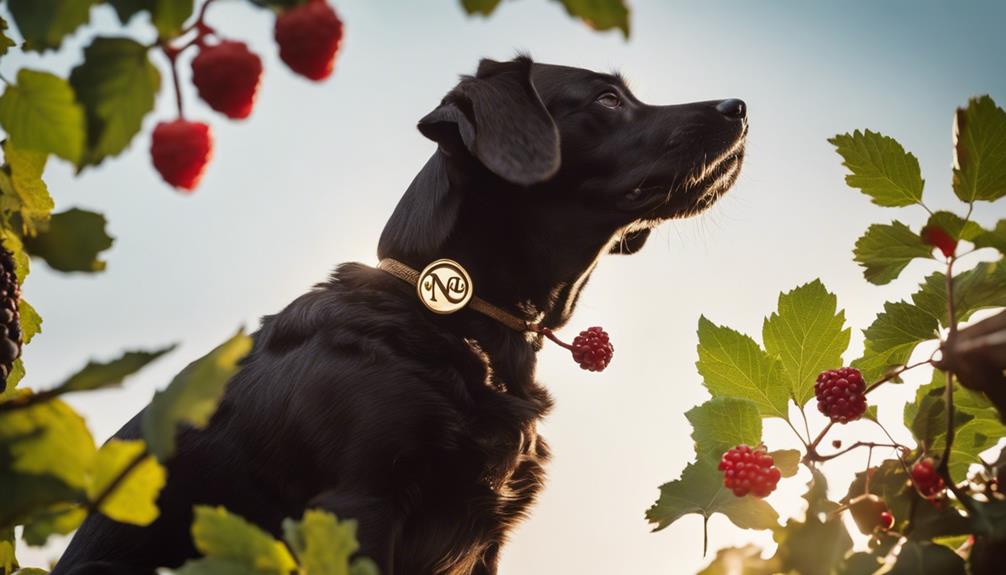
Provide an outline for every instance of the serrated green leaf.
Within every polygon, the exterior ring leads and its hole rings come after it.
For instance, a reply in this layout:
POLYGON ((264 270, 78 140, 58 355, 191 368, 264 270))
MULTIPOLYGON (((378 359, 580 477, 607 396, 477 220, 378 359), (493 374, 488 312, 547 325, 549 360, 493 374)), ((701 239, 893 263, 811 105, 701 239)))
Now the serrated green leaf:
POLYGON ((286 575, 296 567, 296 563, 284 544, 272 537, 266 532, 237 515, 232 514, 222 507, 212 507, 199 505, 195 507, 195 518, 192 525, 192 533, 196 548, 206 557, 225 560, 241 564, 254 569, 256 573, 273 573, 277 575, 286 575))
POLYGON ((985 232, 980 225, 970 220, 966 220, 951 212, 945 211, 937 211, 931 215, 925 226, 934 226, 943 230, 955 240, 973 241, 977 237, 985 232))
POLYGON ((37 334, 42 332, 42 326, 43 320, 36 310, 25 299, 21 298, 18 306, 23 345, 27 345, 37 334))
POLYGON ((193 14, 194 0, 154 0, 152 22, 157 29, 160 38, 172 38, 178 35, 187 19, 193 14))
POLYGON ((25 373, 22 359, 18 358, 14 362, 10 372, 6 380, 6 389, 2 392, 0 392, 0 403, 8 400, 14 397, 17 392, 17 386, 23 378, 25 373))
MULTIPOLYGON (((955 275, 954 284, 955 316, 958 322, 965 322, 977 311, 990 308, 1006 307, 1006 264, 1002 260, 995 262, 981 262, 971 269, 955 275)), ((938 319, 940 324, 945 327, 948 325, 946 275, 940 271, 927 277, 917 292, 912 295, 912 299, 916 306, 938 319)))
POLYGON ((908 541, 901 547, 894 565, 888 572, 889 575, 923 575, 928 574, 951 575, 966 575, 964 560, 954 552, 944 546, 924 541, 908 541))
POLYGON ((96 453, 94 442, 84 420, 66 404, 59 400, 51 400, 22 407, 0 411, 0 461, 9 462, 8 468, 14 472, 30 475, 50 475, 73 487, 83 488, 96 453))
POLYGON ((749 544, 742 547, 731 547, 718 550, 714 559, 708 566, 698 573, 698 575, 774 575, 780 571, 781 565, 777 558, 762 559, 762 549, 754 545, 749 544))
POLYGON ((302 572, 306 575, 350 575, 350 557, 359 547, 356 537, 356 522, 351 520, 338 521, 333 514, 319 510, 307 510, 299 523, 290 519, 284 520, 284 530, 285 538, 299 560, 302 572))
POLYGON ((252 339, 240 329, 237 334, 201 358, 191 363, 176 376, 165 390, 157 392, 144 413, 142 425, 143 435, 151 451, 162 461, 166 461, 174 452, 176 427, 183 423, 199 428, 205 427, 216 408, 230 379, 238 370, 238 363, 252 348, 252 339))
POLYGON ((90 8, 100 0, 9 0, 8 5, 12 17, 25 41, 24 49, 42 52, 49 49, 59 49, 64 38, 89 21, 90 8))
POLYGON ((983 230, 982 233, 975 237, 973 241, 976 248, 985 248, 987 247, 996 249, 1006 255, 1006 219, 998 221, 994 230, 983 230))
POLYGON ((86 112, 88 130, 87 147, 78 168, 99 164, 104 158, 117 155, 124 150, 139 131, 144 117, 153 109, 155 96, 160 86, 160 74, 149 60, 146 47, 128 38, 97 37, 84 51, 84 62, 72 70, 69 80, 86 112))
POLYGON ((13 526, 0 529, 0 574, 7 575, 18 569, 18 564, 15 551, 16 545, 16 539, 13 526))
POLYGON ((67 81, 52 74, 23 68, 18 72, 16 84, 9 84, 0 98, 0 123, 10 139, 21 149, 55 154, 71 162, 78 162, 84 146, 85 128, 83 111, 75 99, 74 91, 67 81))
POLYGON ((0 17, 0 56, 4 56, 8 53, 9 49, 16 46, 16 42, 7 35, 7 31, 9 26, 7 22, 4 18, 0 17))
POLYGON ((27 523, 37 511, 63 502, 82 500, 84 496, 81 490, 70 486, 52 475, 39 475, 25 474, 0 466, 0 527, 27 523))
POLYGON ((35 232, 38 227, 48 222, 54 203, 42 178, 47 158, 46 153, 23 150, 8 140, 3 145, 6 160, 10 174, 10 181, 17 204, 15 208, 20 212, 24 230, 30 234, 35 232))
POLYGON ((92 478, 86 489, 88 500, 95 504, 104 496, 97 508, 101 513, 118 522, 142 526, 151 524, 159 515, 156 500, 166 481, 166 471, 152 455, 143 455, 147 450, 143 440, 121 440, 113 438, 97 452, 92 478), (105 494, 111 486, 112 491, 105 494))
POLYGON ((191 560, 185 563, 182 568, 176 571, 176 575, 261 575, 262 572, 254 568, 239 562, 213 557, 191 560))
POLYGON ((762 422, 757 405, 749 400, 730 397, 716 397, 684 413, 693 428, 692 437, 698 457, 716 461, 728 450, 740 444, 746 444, 754 448, 761 442, 762 422))
POLYGON ((844 311, 837 310, 837 298, 827 290, 818 279, 779 296, 777 312, 766 318, 763 324, 763 339, 767 353, 779 357, 794 400, 801 407, 814 396, 814 386, 817 375, 824 370, 842 366, 842 355, 849 346, 851 330, 844 328, 844 311))
POLYGON ((890 224, 874 224, 857 240, 854 251, 854 260, 864 268, 864 277, 870 282, 877 285, 884 285, 897 278, 901 272, 914 258, 932 258, 932 247, 925 244, 919 235, 899 221, 894 221, 890 224))
POLYGON ((769 455, 773 457, 774 464, 780 471, 783 478, 793 477, 797 472, 802 455, 799 450, 791 449, 783 449, 769 452, 769 455))
POLYGON ((87 513, 86 508, 76 503, 59 503, 33 514, 25 521, 22 537, 27 544, 33 546, 41 546, 46 544, 51 535, 66 535, 77 529, 86 517, 87 513))
POLYGON ((852 364, 856 367, 860 368, 869 383, 873 383, 873 376, 879 371, 882 375, 889 367, 905 365, 918 344, 937 337, 938 322, 935 317, 916 306, 905 302, 887 302, 885 306, 885 311, 879 314, 873 323, 864 332, 866 339, 864 356, 852 364))
POLYGON ((913 154, 909 153, 894 139, 869 130, 862 132, 857 130, 850 134, 841 134, 829 139, 844 160, 843 164, 850 170, 851 174, 846 176, 846 183, 851 187, 857 188, 870 197, 874 204, 889 207, 898 207, 921 203, 924 184, 917 159, 913 154))
POLYGON ((781 361, 767 354, 749 337, 726 327, 717 326, 703 316, 699 321, 698 333, 699 337, 697 368, 704 379, 704 384, 713 396, 734 397, 753 401, 758 407, 761 414, 766 417, 779 417, 788 420, 788 410, 789 390, 783 378, 781 361))
MULTIPOLYGON (((973 464, 981 464, 980 454, 996 445, 999 440, 1006 436, 1006 427, 1001 423, 995 410, 990 410, 967 413, 965 417, 955 417, 956 432, 949 457, 949 464, 948 469, 951 477, 958 482, 966 479, 968 468, 973 464)), ((941 453, 946 443, 945 422, 942 434, 934 440, 932 450, 937 453, 941 453)))
POLYGON ((564 7, 570 16, 579 18, 590 27, 596 30, 601 31, 612 29, 619 29, 622 33, 624 38, 628 38, 630 33, 629 10, 624 0, 558 0, 564 7))
POLYGON ((1006 113, 988 95, 970 99, 967 107, 958 109, 955 115, 954 135, 955 139, 955 167, 953 173, 953 188, 958 198, 969 203, 978 200, 992 201, 1006 195, 1006 156, 1003 152, 1006 148, 1006 113))
POLYGON ((467 14, 479 14, 483 16, 490 16, 502 0, 461 0, 461 5, 467 14))
POLYGON ((105 231, 106 219, 102 214, 74 208, 67 211, 53 214, 47 226, 34 237, 27 237, 24 241, 25 248, 31 255, 44 259, 52 269, 64 272, 97 272, 105 269, 106 262, 97 258, 101 252, 110 248, 115 240, 105 231))
POLYGON ((120 385, 125 378, 135 373, 153 361, 174 350, 176 346, 171 345, 152 352, 142 351, 134 351, 126 352, 118 358, 109 362, 101 362, 89 361, 85 367, 71 376, 57 387, 60 393, 66 393, 91 390, 120 385))
POLYGON ((659 500, 645 513, 649 522, 656 524, 655 530, 663 529, 687 514, 697 513, 707 519, 715 513, 725 514, 736 526, 747 529, 770 529, 778 525, 778 515, 768 503, 761 499, 752 496, 738 497, 722 486, 722 476, 713 461, 699 460, 688 465, 683 472, 681 478, 661 486, 659 500))

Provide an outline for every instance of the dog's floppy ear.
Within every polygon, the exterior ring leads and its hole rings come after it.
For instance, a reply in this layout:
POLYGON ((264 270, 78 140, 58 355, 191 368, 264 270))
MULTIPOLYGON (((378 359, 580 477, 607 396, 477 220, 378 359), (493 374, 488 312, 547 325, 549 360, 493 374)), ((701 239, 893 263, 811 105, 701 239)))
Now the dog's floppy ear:
POLYGON ((455 152, 452 148, 458 143, 494 174, 512 183, 527 186, 547 180, 555 174, 560 164, 559 134, 554 122, 543 104, 531 80, 532 60, 522 56, 508 62, 482 60, 476 76, 463 78, 457 87, 445 97, 440 106, 419 121, 418 128, 427 137, 439 143, 449 154, 455 152))
POLYGON ((614 244, 610 251, 611 254, 616 254, 629 255, 638 252, 645 244, 652 230, 647 228, 627 233, 620 238, 618 242, 614 244))

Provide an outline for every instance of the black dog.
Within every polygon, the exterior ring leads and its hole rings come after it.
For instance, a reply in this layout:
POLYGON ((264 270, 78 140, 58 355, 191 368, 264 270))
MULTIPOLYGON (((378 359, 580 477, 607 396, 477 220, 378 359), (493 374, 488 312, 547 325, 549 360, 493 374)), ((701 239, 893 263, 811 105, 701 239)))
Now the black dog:
MULTIPOLYGON (((220 504, 276 534, 284 517, 299 518, 307 507, 319 507, 358 521, 362 553, 376 560, 384 574, 494 574, 507 533, 528 511, 543 483, 548 450, 535 424, 551 408, 549 394, 533 379, 540 334, 517 331, 467 307, 452 315, 434 315, 417 300, 416 288, 380 269, 345 263, 325 282, 264 321, 253 348, 206 431, 181 430, 167 485, 160 497, 161 518, 147 528, 122 525, 96 514, 85 521, 53 573, 151 572, 157 566, 175 567, 197 554, 189 535, 193 504, 220 504)), ((509 62, 482 61, 475 77, 465 77, 419 125, 420 132, 440 145, 403 197, 384 230, 377 253, 420 269, 437 258, 452 258, 469 270, 478 296, 527 321, 556 329, 566 323, 598 258, 608 252, 631 253, 641 248, 654 224, 699 213, 730 188, 740 170, 747 127, 744 102, 731 100, 656 107, 638 102, 619 77, 568 67, 534 64, 524 56, 509 62)), ((117 436, 139 437, 140 413, 117 436)))

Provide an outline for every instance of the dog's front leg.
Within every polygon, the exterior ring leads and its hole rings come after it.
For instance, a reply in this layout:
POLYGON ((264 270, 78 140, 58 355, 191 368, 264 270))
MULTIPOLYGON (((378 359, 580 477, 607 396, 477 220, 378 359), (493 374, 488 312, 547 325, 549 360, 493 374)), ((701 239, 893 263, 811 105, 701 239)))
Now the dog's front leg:
POLYGON ((357 522, 357 538, 360 544, 359 555, 371 558, 379 566, 381 575, 394 575, 394 556, 396 541, 402 523, 397 519, 392 503, 384 498, 334 490, 321 493, 309 502, 308 507, 328 511, 336 515, 339 520, 352 519, 357 522))

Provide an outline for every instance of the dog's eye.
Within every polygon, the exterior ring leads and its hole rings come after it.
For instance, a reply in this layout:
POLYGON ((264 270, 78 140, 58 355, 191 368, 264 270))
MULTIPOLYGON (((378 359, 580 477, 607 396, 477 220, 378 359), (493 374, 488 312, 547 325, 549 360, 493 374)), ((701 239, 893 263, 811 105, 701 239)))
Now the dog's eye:
POLYGON ((607 92, 597 97, 596 102, 606 107, 614 109, 619 108, 622 103, 621 98, 615 92, 607 92))

